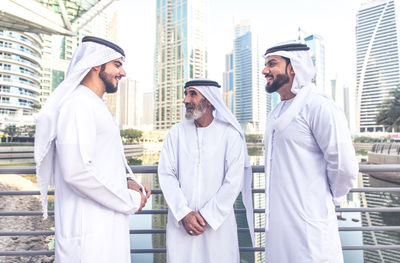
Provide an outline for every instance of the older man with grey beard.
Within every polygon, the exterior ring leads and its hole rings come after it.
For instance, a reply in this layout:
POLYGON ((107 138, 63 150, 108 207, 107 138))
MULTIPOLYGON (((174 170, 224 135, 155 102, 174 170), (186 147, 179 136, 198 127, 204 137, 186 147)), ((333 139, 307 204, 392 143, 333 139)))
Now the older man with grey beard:
POLYGON ((249 227, 252 234, 253 230, 251 184, 252 174, 243 133, 237 121, 224 104, 219 89, 219 85, 214 81, 199 79, 186 82, 184 103, 186 108, 185 119, 171 128, 162 149, 158 169, 160 185, 169 208, 167 230, 167 261, 175 263, 184 262, 212 262, 225 263, 239 262, 240 258, 238 244, 237 229, 233 205, 241 189, 248 216, 249 227))

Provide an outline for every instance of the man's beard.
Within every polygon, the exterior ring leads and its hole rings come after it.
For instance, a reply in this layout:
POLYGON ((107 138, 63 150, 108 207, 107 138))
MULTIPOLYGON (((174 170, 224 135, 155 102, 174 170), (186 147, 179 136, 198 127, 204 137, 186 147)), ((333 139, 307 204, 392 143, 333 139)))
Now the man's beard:
POLYGON ((112 83, 113 77, 111 74, 105 72, 105 67, 102 67, 105 65, 102 65, 99 75, 100 78, 103 82, 105 86, 105 89, 106 93, 115 93, 118 89, 118 85, 115 85, 112 83))
POLYGON ((290 79, 289 78, 287 74, 279 74, 275 77, 277 78, 270 84, 269 85, 268 81, 265 87, 265 88, 268 93, 272 93, 275 92, 281 88, 284 84, 288 83, 290 79))
POLYGON ((207 107, 206 99, 203 98, 197 106, 197 107, 192 103, 186 103, 185 105, 186 109, 185 118, 189 120, 196 120, 202 117, 206 111, 207 107), (190 109, 192 109, 193 110, 189 112, 190 109))

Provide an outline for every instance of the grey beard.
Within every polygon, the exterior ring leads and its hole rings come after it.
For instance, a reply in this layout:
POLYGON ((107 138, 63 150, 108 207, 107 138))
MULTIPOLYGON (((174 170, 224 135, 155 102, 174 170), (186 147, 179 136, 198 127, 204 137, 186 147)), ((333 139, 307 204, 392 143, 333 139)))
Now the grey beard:
POLYGON ((186 111, 185 116, 186 119, 191 120, 197 120, 197 119, 202 117, 204 114, 206 110, 206 108, 202 108, 204 109, 196 109, 192 112, 190 112, 186 111))

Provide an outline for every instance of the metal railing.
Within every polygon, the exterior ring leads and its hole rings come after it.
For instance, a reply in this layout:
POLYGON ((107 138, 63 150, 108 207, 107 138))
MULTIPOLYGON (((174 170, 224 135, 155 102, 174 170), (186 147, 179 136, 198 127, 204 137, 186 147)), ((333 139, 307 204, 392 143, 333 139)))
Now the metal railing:
MULTIPOLYGON (((336 212, 392 212, 400 213, 400 207, 371 207, 349 208, 343 208, 337 207, 336 212)), ((400 165, 360 165, 360 173, 373 172, 400 172, 400 165)), ((393 231, 400 232, 400 226, 363 226, 359 227, 339 227, 339 231, 393 231)), ((0 231, 0 236, 49 236, 54 235, 54 231, 40 230, 42 231, 0 231)), ((395 245, 372 245, 350 246, 342 246, 342 250, 400 250, 400 244, 395 245)), ((53 250, 41 250, 39 251, 0 251, 0 256, 28 256, 51 255, 55 254, 53 250)), ((353 188, 349 192, 358 193, 369 193, 373 192, 400 193, 400 187, 365 187, 361 188, 353 188)), ((35 167, 0 167, 0 174, 35 174, 35 167)), ((42 211, 0 211, 0 217, 9 216, 42 216, 42 211)), ((133 173, 142 174, 153 174, 157 173, 157 166, 132 166, 133 173)), ((165 234, 165 229, 131 229, 129 234, 165 234)), ((17 195, 40 195, 39 191, 0 191, 0 196, 17 195)), ((166 253, 166 248, 152 248, 150 249, 131 249, 131 253, 166 253)), ((167 209, 152 209, 150 210, 143 210, 137 214, 167 214, 167 209)), ((263 252, 265 247, 240 247, 240 252, 263 252)), ((253 166, 253 173, 264 173, 264 166, 253 166)), ((253 193, 260 194, 264 194, 264 189, 253 189, 253 193)), ((156 195, 162 194, 161 190, 157 189, 153 189, 151 194, 156 195)), ((235 213, 240 214, 246 213, 244 209, 235 209, 235 213)), ((254 209, 254 213, 265 213, 264 209, 254 209)), ((254 232, 259 233, 264 232, 264 228, 256 228, 254 232)), ((248 228, 239 228, 237 232, 248 232, 248 228)), ((53 211, 49 211, 49 216, 55 215, 53 211)), ((49 191, 49 195, 53 195, 55 191, 49 191)))

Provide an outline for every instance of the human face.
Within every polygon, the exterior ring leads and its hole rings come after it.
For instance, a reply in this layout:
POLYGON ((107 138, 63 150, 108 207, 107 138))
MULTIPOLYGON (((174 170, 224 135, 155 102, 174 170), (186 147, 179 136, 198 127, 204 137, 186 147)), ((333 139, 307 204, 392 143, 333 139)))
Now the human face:
POLYGON ((262 73, 265 77, 267 81, 266 87, 265 88, 268 93, 272 93, 277 91, 283 86, 291 81, 291 77, 293 78, 288 72, 289 66, 291 70, 291 65, 287 63, 285 59, 280 56, 273 55, 266 58, 265 67, 262 73))
POLYGON ((105 86, 105 91, 108 93, 114 93, 117 91, 118 87, 118 83, 121 78, 126 76, 126 73, 123 67, 123 60, 124 59, 121 58, 114 60, 102 65, 99 74, 100 79, 102 80, 105 86))
POLYGON ((185 117, 190 120, 196 120, 202 117, 206 111, 207 107, 207 101, 204 97, 200 92, 193 88, 187 88, 184 93, 185 97, 184 101, 186 109, 185 117))

